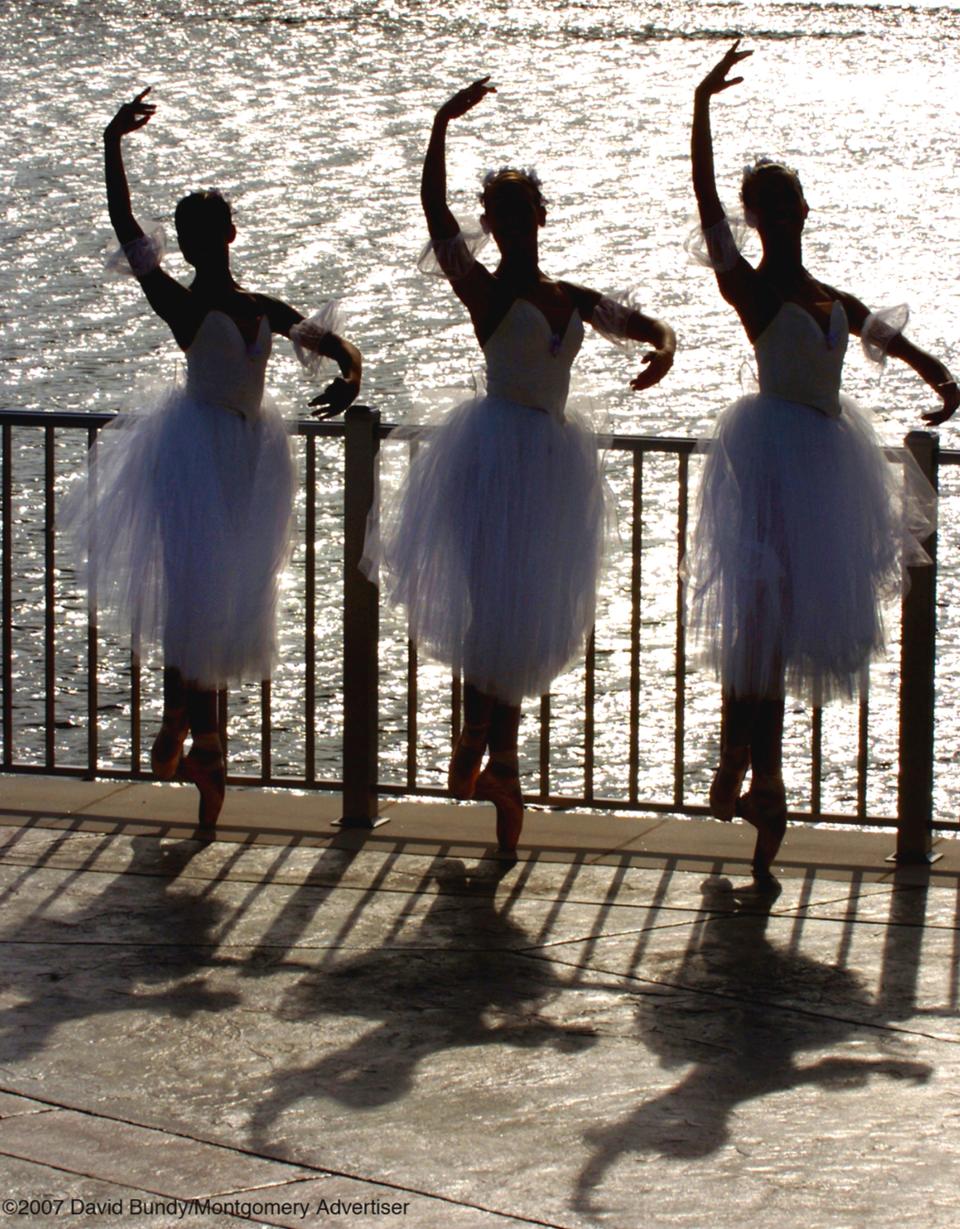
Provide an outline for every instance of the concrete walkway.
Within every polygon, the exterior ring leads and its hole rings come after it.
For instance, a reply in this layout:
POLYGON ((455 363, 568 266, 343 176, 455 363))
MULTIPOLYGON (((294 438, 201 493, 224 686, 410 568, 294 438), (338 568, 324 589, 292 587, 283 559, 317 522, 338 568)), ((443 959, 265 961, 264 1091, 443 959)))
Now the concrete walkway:
POLYGON ((0 1167, 0 1224, 74 1226, 401 1226, 406 1229, 499 1229, 518 1225, 794 1229, 953 1229, 960 1220, 960 841, 927 873, 884 864, 893 835, 792 831, 783 850, 780 896, 763 900, 745 889, 750 830, 703 821, 530 813, 520 862, 505 866, 490 850, 491 808, 398 803, 385 809, 391 822, 366 835, 331 829, 337 798, 232 790, 217 843, 192 840, 190 788, 0 777, 0 1167))

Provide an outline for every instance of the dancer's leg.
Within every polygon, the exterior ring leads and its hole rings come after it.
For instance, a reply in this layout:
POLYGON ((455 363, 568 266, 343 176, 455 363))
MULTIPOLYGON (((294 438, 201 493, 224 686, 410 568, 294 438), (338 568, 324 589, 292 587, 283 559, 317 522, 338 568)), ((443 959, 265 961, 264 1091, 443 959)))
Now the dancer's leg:
POLYGON ((183 745, 188 731, 187 690, 185 682, 178 668, 168 665, 164 670, 164 701, 162 723, 153 743, 151 753, 151 765, 154 775, 163 780, 173 780, 180 763, 183 745))
POLYGON ((712 782, 709 794, 710 815, 725 821, 733 820, 743 781, 751 760, 751 743, 757 701, 750 697, 737 697, 725 692, 723 697, 721 723, 721 752, 720 761, 712 782))
POLYGON ((225 792, 225 766, 219 732, 217 691, 187 684, 187 707, 193 738, 191 750, 183 761, 183 774, 197 786, 200 796, 198 819, 202 826, 210 827, 215 824, 223 804, 225 792))
POLYGON ((758 829, 753 862, 754 875, 758 880, 770 879, 770 869, 782 842, 786 828, 786 802, 782 771, 782 745, 785 704, 782 696, 766 697, 757 702, 751 741, 753 760, 753 773, 750 791, 742 801, 742 812, 745 819, 758 829))
POLYGON ((509 853, 514 853, 520 836, 523 820, 523 803, 519 777, 518 740, 521 711, 520 706, 512 706, 496 701, 490 720, 488 740, 489 760, 476 782, 475 798, 495 803, 497 814, 497 834, 500 850, 509 853))
POLYGON ((487 744, 488 732, 496 701, 494 697, 483 692, 470 682, 466 682, 464 688, 464 721, 452 754, 448 776, 448 787, 453 796, 459 799, 473 798, 483 756, 487 744))

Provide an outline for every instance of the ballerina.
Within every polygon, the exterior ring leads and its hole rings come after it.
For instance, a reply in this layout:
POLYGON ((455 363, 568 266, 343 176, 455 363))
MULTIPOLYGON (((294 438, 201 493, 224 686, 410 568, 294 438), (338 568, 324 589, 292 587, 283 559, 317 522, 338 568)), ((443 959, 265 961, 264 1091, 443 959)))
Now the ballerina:
POLYGON ((144 646, 162 644, 164 663, 164 715, 150 755, 154 776, 167 781, 179 774, 196 784, 200 795, 199 822, 208 828, 215 824, 225 796, 225 768, 217 714, 217 690, 233 680, 268 678, 275 660, 275 628, 278 579, 288 553, 295 476, 284 419, 262 392, 272 332, 290 336, 305 366, 331 357, 342 373, 312 404, 326 418, 355 400, 361 380, 361 357, 355 347, 332 331, 330 309, 308 320, 285 302, 241 288, 230 272, 229 250, 236 233, 229 204, 218 192, 194 192, 178 202, 175 217, 179 247, 197 276, 185 287, 162 269, 162 230, 146 234, 133 215, 121 149, 122 137, 143 127, 155 113, 146 89, 119 109, 104 131, 105 168, 109 215, 121 247, 116 260, 136 277, 152 308, 169 326, 186 357, 186 385, 165 390, 155 403, 118 416, 98 437, 91 484, 68 501, 65 520, 79 549, 91 544, 86 572, 105 610, 119 628, 135 633, 144 646), (193 734, 189 754, 181 755, 188 732, 193 734))
POLYGON ((942 408, 922 415, 930 425, 947 420, 960 402, 957 385, 945 366, 902 336, 905 313, 871 313, 858 299, 814 278, 803 265, 802 236, 808 208, 797 173, 779 162, 762 159, 743 173, 742 196, 747 222, 758 230, 764 254, 756 269, 741 256, 715 186, 709 99, 744 80, 728 74, 752 52, 739 50, 739 39, 696 88, 692 140, 693 179, 707 253, 721 292, 736 311, 757 354, 760 393, 737 400, 720 418, 705 464, 691 555, 692 625, 705 638, 722 683, 721 756, 709 797, 711 815, 726 821, 739 813, 758 829, 752 869, 757 880, 767 879, 786 829, 786 800, 781 768, 785 691, 790 690, 817 703, 854 692, 863 669, 884 645, 881 603, 900 589, 904 555, 909 563, 928 561, 919 544, 932 532, 933 492, 915 464, 890 465, 863 410, 840 392, 841 370, 849 333, 859 335, 872 357, 892 356, 906 362, 942 398, 942 408), (741 797, 742 782, 752 764, 751 789, 741 797))
POLYGON ((411 637, 432 656, 464 673, 464 721, 449 767, 449 787, 454 797, 494 802, 500 850, 515 851, 524 818, 517 754, 522 697, 540 695, 580 651, 592 623, 605 517, 604 494, 595 436, 566 403, 571 365, 582 343, 584 320, 609 337, 651 343, 644 371, 631 382, 634 389, 646 389, 661 380, 672 364, 676 338, 669 326, 591 290, 547 277, 539 267, 538 237, 547 215, 539 181, 533 171, 504 168, 484 178, 482 223, 499 248, 500 260, 493 273, 475 259, 476 240, 464 236, 446 201, 445 140, 449 123, 469 112, 494 90, 486 76, 459 91, 437 111, 423 167, 421 197, 431 239, 424 257, 443 273, 468 311, 486 362, 487 392, 455 408, 418 452, 394 507, 386 515, 382 550, 391 600, 406 607, 411 637))

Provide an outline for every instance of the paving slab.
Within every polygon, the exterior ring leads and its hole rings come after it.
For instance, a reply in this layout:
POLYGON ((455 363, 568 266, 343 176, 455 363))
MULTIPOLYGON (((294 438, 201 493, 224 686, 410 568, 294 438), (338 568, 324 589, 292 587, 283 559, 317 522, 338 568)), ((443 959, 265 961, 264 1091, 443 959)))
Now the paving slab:
POLYGON ((367 834, 307 831, 300 800, 282 798, 268 844, 253 838, 257 813, 272 809, 271 794, 244 803, 243 825, 204 845, 140 807, 141 800, 184 792, 139 785, 83 798, 64 790, 49 807, 33 782, 31 797, 0 801, 0 1169, 6 1189, 30 1198, 55 1190, 102 1208, 50 1224, 116 1225, 359 1224, 488 1229, 497 1226, 731 1229, 780 1223, 787 1229, 953 1229, 960 1220, 960 880, 944 867, 926 882, 878 863, 883 833, 837 854, 825 833, 797 837, 811 860, 791 859, 777 894, 752 890, 725 826, 600 816, 589 839, 577 843, 583 817, 551 816, 515 865, 490 851, 483 808, 396 803, 397 823, 367 834), (219 1209, 186 1219, 132 1200, 216 1197, 219 1209))

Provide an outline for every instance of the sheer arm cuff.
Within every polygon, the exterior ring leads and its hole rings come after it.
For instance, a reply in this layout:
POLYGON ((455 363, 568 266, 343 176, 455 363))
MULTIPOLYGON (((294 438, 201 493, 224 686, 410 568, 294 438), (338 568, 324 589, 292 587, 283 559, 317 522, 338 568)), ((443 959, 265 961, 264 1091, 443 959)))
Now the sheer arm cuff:
POLYGON ((861 328, 861 340, 863 351, 867 359, 882 367, 885 363, 888 349, 895 339, 901 335, 909 319, 909 308, 907 304, 901 304, 890 308, 880 309, 869 314, 861 328))
POLYGON ((476 254, 488 243, 489 236, 481 230, 468 232, 460 230, 450 239, 428 240, 421 253, 417 263, 420 271, 431 275, 442 276, 451 281, 456 281, 468 275, 476 263, 476 254))
POLYGON ((594 329, 606 339, 617 345, 630 354, 634 353, 643 343, 628 334, 630 319, 640 310, 637 290, 630 289, 602 297, 594 307, 590 322, 594 329))
POLYGON ((740 259, 748 228, 744 220, 736 216, 732 217, 725 214, 721 220, 705 229, 697 226, 688 234, 684 247, 695 263, 711 268, 716 273, 730 272, 740 259))
POLYGON ((309 375, 314 378, 320 378, 326 375, 333 360, 328 356, 318 352, 320 344, 328 336, 342 331, 342 316, 339 300, 328 300, 311 316, 299 322, 290 329, 289 335, 297 358, 309 375))
POLYGON ((108 273, 123 276, 143 277, 155 271, 160 265, 166 250, 166 239, 163 227, 159 225, 133 240, 119 246, 109 252, 106 259, 105 266, 108 273))

